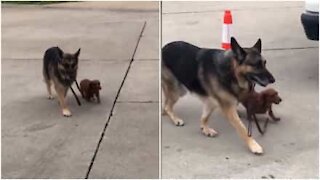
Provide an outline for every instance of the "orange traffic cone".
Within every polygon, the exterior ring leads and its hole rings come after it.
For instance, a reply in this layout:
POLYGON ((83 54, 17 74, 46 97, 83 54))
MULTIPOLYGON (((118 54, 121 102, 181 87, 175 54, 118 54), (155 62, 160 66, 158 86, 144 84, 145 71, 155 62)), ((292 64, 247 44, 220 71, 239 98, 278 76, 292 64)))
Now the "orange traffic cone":
POLYGON ((231 11, 229 10, 225 10, 224 17, 223 29, 222 36, 222 48, 226 50, 230 49, 231 47, 230 41, 231 39, 231 32, 232 18, 231 11))

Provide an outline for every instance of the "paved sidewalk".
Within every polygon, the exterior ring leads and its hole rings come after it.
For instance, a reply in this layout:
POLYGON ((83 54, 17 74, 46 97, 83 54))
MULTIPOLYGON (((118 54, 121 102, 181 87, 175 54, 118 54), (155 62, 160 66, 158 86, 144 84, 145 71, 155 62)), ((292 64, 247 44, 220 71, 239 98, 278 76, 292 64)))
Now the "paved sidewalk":
MULTIPOLYGON (((227 122, 219 110, 213 113, 209 124, 219 132, 219 136, 215 138, 206 137, 202 135, 199 127, 202 108, 201 102, 190 94, 181 99, 175 107, 176 112, 186 122, 184 127, 175 127, 167 117, 162 117, 162 178, 169 178, 293 178, 318 178, 319 167, 318 160, 319 135, 318 108, 318 71, 319 56, 318 42, 313 42, 306 39, 300 20, 300 16, 304 9, 303 2, 172 2, 163 2, 163 46, 170 41, 183 40, 202 47, 220 48, 223 12, 226 9, 231 9, 233 16, 233 23, 232 30, 240 45, 249 47, 253 45, 260 36, 262 40, 263 54, 267 61, 268 68, 274 75, 277 82, 271 86, 279 91, 283 101, 280 105, 274 107, 275 114, 283 119, 278 123, 270 123, 267 132, 264 136, 260 136, 257 131, 253 131, 255 139, 264 147, 265 154, 261 156, 256 156, 250 153, 231 125, 227 122)), ((242 116, 245 116, 244 109, 239 106, 239 110, 242 116)))
POLYGON ((125 177, 140 178, 158 178, 158 172, 158 79, 158 3, 152 2, 134 4, 100 2, 76 2, 41 6, 23 5, 2 5, 2 138, 2 178, 121 178, 125 177), (70 118, 62 117, 56 100, 52 101, 47 100, 45 85, 42 81, 42 59, 44 51, 48 48, 57 45, 67 52, 74 52, 81 46, 78 80, 98 78, 102 82, 101 104, 87 103, 82 100, 83 105, 79 108, 70 92, 66 98, 74 115, 70 118))

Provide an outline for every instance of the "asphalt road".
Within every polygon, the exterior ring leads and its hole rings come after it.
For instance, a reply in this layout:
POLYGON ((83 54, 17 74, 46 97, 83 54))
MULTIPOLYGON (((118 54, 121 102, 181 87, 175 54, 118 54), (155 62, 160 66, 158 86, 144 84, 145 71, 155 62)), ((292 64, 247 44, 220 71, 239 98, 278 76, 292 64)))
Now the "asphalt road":
POLYGON ((1 86, 2 96, 1 108, 2 112, 2 144, 2 178, 149 178, 157 178, 159 166, 159 146, 158 142, 159 134, 158 109, 159 105, 158 96, 159 70, 158 42, 159 33, 158 2, 137 3, 111 2, 76 2, 40 6, 22 5, 2 5, 2 82, 1 86), (67 100, 73 114, 71 118, 62 117, 56 100, 52 101, 48 100, 45 85, 42 79, 42 58, 46 49, 53 46, 58 46, 66 52, 74 52, 81 47, 78 75, 79 80, 84 78, 99 79, 102 85, 101 96, 101 104, 87 103, 82 100, 83 105, 79 108, 71 92, 67 96, 67 100))
MULTIPOLYGON (((253 132, 256 140, 264 149, 264 155, 256 156, 251 153, 232 127, 218 110, 212 114, 209 124, 219 132, 219 136, 211 138, 202 135, 200 129, 200 117, 202 110, 202 104, 197 98, 189 94, 180 100, 175 107, 175 111, 185 122, 184 127, 176 127, 167 117, 163 116, 162 121, 162 178, 169 178, 313 178, 319 178, 318 149, 319 145, 318 98, 318 77, 319 71, 318 67, 319 57, 318 43, 306 39, 300 20, 300 16, 304 9, 304 2, 163 2, 162 46, 171 41, 183 40, 201 47, 214 48, 221 48, 222 21, 224 9, 232 10, 233 19, 232 32, 242 47, 251 47, 260 37, 262 41, 263 55, 267 60, 267 66, 276 78, 276 83, 270 86, 278 90, 284 102, 274 108, 275 114, 281 117, 281 121, 277 123, 270 123, 266 134, 262 137, 257 131, 253 132)), ((239 105, 240 116, 245 117, 244 109, 239 105)))

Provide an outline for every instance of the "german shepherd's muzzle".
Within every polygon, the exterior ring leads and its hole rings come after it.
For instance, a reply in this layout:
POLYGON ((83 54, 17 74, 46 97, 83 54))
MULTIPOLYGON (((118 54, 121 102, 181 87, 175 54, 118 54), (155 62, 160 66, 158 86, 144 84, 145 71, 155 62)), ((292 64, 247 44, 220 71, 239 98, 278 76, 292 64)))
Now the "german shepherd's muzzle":
POLYGON ((275 82, 274 78, 270 72, 266 69, 264 69, 266 68, 262 69, 256 72, 248 73, 247 76, 248 80, 253 81, 251 82, 255 82, 262 86, 267 86, 267 85, 275 82))
POLYGON ((275 82, 275 80, 273 76, 266 68, 266 62, 261 55, 256 55, 260 57, 256 58, 255 59, 254 57, 255 61, 253 64, 249 64, 253 67, 253 71, 252 72, 248 72, 246 76, 249 81, 258 83, 260 85, 265 87, 267 85, 275 82))

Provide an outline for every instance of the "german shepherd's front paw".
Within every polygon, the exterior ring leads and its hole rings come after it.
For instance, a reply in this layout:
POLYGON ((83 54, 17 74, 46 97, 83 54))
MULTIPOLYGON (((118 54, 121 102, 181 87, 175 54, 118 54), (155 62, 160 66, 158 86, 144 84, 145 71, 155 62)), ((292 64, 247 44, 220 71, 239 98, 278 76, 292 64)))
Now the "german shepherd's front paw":
POLYGON ((202 134, 204 134, 206 136, 210 137, 214 137, 218 135, 218 133, 213 129, 206 126, 202 127, 201 126, 202 134))
POLYGON ((177 126, 184 126, 184 121, 181 119, 178 118, 174 120, 174 124, 177 126))
POLYGON ((55 99, 54 98, 52 95, 48 95, 48 99, 51 100, 55 99))
POLYGON ((63 116, 68 117, 72 116, 72 115, 69 109, 62 109, 62 112, 63 116))
POLYGON ((263 149, 255 140, 251 139, 248 143, 249 148, 251 152, 257 155, 259 155, 263 154, 263 149))

